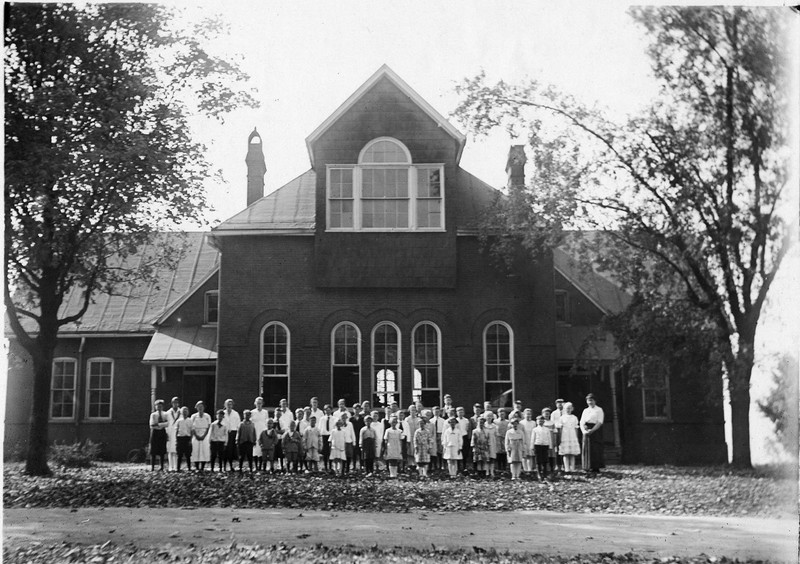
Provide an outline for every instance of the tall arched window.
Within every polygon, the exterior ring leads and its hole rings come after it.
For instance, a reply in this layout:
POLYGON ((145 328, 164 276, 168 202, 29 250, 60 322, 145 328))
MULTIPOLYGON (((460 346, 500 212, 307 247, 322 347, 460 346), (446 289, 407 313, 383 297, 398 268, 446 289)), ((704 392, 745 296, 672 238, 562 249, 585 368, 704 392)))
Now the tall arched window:
POLYGON ((355 402, 360 401, 360 361, 361 357, 360 332, 354 324, 348 322, 344 322, 337 325, 332 332, 332 345, 331 349, 332 359, 332 403, 342 399, 346 399, 347 405, 351 405, 355 402))
POLYGON ((431 322, 422 322, 413 329, 412 336, 412 345, 413 379, 412 392, 414 401, 420 400, 424 406, 429 407, 441 405, 441 349, 440 330, 431 322))
POLYGON ((261 341, 261 366, 262 370, 261 387, 261 393, 266 406, 278 406, 280 399, 285 399, 289 400, 290 346, 290 333, 286 326, 278 322, 271 322, 263 327, 261 341))
POLYGON ((513 381, 514 371, 513 334, 509 326, 502 322, 492 322, 484 329, 484 399, 491 402, 494 407, 511 407, 513 403, 513 381))
POLYGON ((393 401, 400 404, 401 400, 400 389, 400 371, 401 367, 400 348, 400 333, 398 328, 392 324, 385 322, 376 326, 372 333, 372 344, 373 406, 387 408, 393 401))
POLYGON ((342 164, 332 165, 327 168, 327 229, 346 231, 373 230, 389 231, 432 230, 440 231, 444 229, 444 166, 440 164, 412 164, 411 154, 407 147, 396 138, 380 137, 367 142, 360 153, 357 164, 342 164))

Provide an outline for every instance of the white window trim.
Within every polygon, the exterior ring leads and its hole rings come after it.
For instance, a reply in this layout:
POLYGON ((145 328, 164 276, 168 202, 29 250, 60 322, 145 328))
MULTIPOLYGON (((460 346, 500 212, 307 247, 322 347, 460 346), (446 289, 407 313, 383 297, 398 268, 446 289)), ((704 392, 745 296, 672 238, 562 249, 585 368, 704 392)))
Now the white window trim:
POLYGON ((377 329, 383 325, 388 325, 394 328, 397 333, 397 345, 398 349, 397 362, 396 384, 398 397, 398 406, 403 406, 402 379, 402 333, 399 328, 395 323, 388 321, 381 321, 376 324, 371 331, 370 342, 371 353, 370 390, 370 402, 373 403, 374 396, 377 395, 376 387, 375 342, 375 336, 377 329))
POLYGON ((210 290, 205 292, 204 297, 204 325, 216 326, 219 322, 219 290, 210 290), (210 295, 217 295, 217 321, 213 322, 209 321, 209 315, 208 317, 209 310, 208 303, 208 299, 210 295))
POLYGON ((357 363, 359 375, 359 404, 362 400, 362 372, 361 368, 362 352, 362 342, 360 329, 355 323, 348 321, 344 321, 337 324, 331 331, 330 338, 331 346, 330 367, 331 365, 330 376, 330 389, 331 405, 334 405, 333 393, 334 387, 333 383, 334 369, 337 366, 355 366, 348 364, 335 364, 335 334, 338 328, 349 325, 355 328, 357 337, 357 363))
MULTIPOLYGON (((79 369, 77 359, 73 357, 57 357, 53 359, 51 367, 50 396, 48 411, 48 420, 54 422, 67 422, 75 420, 77 408, 77 391, 78 371, 79 369), (64 362, 66 361, 70 361, 74 364, 73 379, 73 385, 72 389, 73 393, 73 397, 72 414, 67 417, 55 417, 52 415, 53 401, 53 383, 55 364, 58 362, 64 362)), ((65 390, 67 388, 61 388, 61 390, 65 390)))
POLYGON ((114 403, 113 399, 114 391, 114 384, 115 364, 114 359, 106 357, 94 357, 87 360, 86 367, 85 416, 86 420, 95 421, 111 421, 113 417, 113 411, 114 403), (91 365, 96 362, 111 363, 109 411, 108 417, 92 417, 89 415, 90 409, 91 373, 91 365))
POLYGON ((662 416, 648 416, 646 413, 646 398, 645 393, 647 389, 654 389, 645 385, 645 368, 643 365, 640 369, 641 378, 642 422, 667 423, 672 421, 671 412, 670 376, 669 370, 667 368, 663 368, 666 372, 664 376, 665 382, 665 388, 666 395, 665 399, 666 415, 662 416))
POLYGON ((400 164, 407 165, 412 163, 412 160, 410 152, 404 143, 395 138, 388 136, 384 136, 375 138, 365 144, 359 154, 357 162, 360 164, 400 164), (373 145, 384 141, 388 141, 400 147, 406 156, 406 160, 401 162, 393 163, 364 163, 363 160, 366 153, 373 145))
POLYGON ((333 232, 442 232, 446 231, 445 194, 445 172, 443 163, 413 163, 408 149, 403 143, 393 137, 378 137, 367 143, 362 149, 359 155, 357 164, 326 164, 326 231, 333 232), (409 194, 407 199, 409 203, 409 227, 403 228, 365 228, 361 227, 362 217, 362 171, 366 168, 408 169, 409 194), (440 227, 418 227, 417 209, 418 193, 418 170, 438 168, 440 173, 441 195, 441 211, 442 223, 440 227), (352 169, 353 173, 353 227, 341 227, 331 228, 330 205, 331 198, 330 189, 330 172, 335 169, 352 169), (400 146, 407 156, 407 161, 398 163, 366 163, 362 162, 364 154, 371 146, 380 141, 390 141, 400 146))
POLYGON ((487 334, 490 327, 496 324, 504 326, 509 331, 509 342, 510 378, 512 393, 511 399, 512 403, 516 400, 515 393, 515 338, 514 333, 510 325, 503 321, 496 320, 488 323, 484 328, 482 337, 483 359, 483 394, 484 396, 483 401, 488 401, 485 396, 486 392, 487 374, 487 334))
POLYGON ((291 333, 288 327, 284 323, 277 321, 272 321, 265 324, 260 331, 259 346, 260 354, 258 387, 260 397, 264 394, 263 382, 264 378, 286 378, 287 382, 287 395, 286 399, 289 406, 291 403, 291 333), (286 332, 287 359, 285 375, 264 375, 264 334, 269 327, 274 325, 282 327, 286 332))
POLYGON ((438 405, 442 405, 443 401, 442 386, 442 338, 441 331, 437 324, 430 321, 421 321, 412 328, 411 335, 411 358, 412 396, 414 389, 414 374, 416 367, 414 360, 415 341, 417 329, 425 325, 431 326, 435 329, 437 336, 437 360, 438 372, 437 376, 438 388, 430 388, 420 387, 421 392, 438 389, 439 395, 438 405))

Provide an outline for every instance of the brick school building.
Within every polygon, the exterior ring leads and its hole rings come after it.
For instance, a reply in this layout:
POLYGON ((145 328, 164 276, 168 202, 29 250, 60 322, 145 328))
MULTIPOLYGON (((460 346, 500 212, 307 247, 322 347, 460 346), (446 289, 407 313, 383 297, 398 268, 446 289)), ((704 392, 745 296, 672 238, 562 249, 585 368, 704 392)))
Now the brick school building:
MULTIPOLYGON (((132 284, 115 296, 99 295, 80 323, 63 327, 53 367, 50 418, 50 440, 70 442, 87 438, 103 443, 105 457, 123 460, 131 449, 144 447, 149 435, 147 421, 154 399, 177 396, 190 407, 201 398, 212 411, 230 396, 241 411, 261 394, 270 410, 284 397, 292 408, 306 406, 313 395, 325 403, 365 401, 380 408, 394 401, 405 407, 419 398, 425 406, 440 405, 446 392, 461 406, 487 401, 498 407, 520 400, 536 412, 561 397, 574 403, 578 416, 590 391, 607 414, 604 437, 610 461, 664 463, 718 462, 726 460, 722 409, 700 401, 699 379, 680 367, 634 375, 614 363, 619 354, 611 337, 598 329, 604 315, 621 311, 631 300, 611 280, 588 267, 566 246, 532 259, 521 254, 511 270, 500 266, 478 243, 478 220, 500 193, 459 166, 466 138, 387 66, 383 66, 306 139, 311 167, 283 187, 263 196, 266 160, 257 130, 246 138, 247 208, 205 233, 161 234, 162 238, 182 238, 188 249, 176 270, 159 272, 157 283, 143 287, 132 284)), ((25 444, 31 399, 30 367, 21 349, 10 336, 5 436, 6 451, 25 444)), ((510 182, 524 182, 525 155, 522 146, 513 146, 505 163, 510 182)), ((158 252, 158 239, 141 253, 158 252)), ((66 300, 65 308, 78 299, 77 291, 66 300)))

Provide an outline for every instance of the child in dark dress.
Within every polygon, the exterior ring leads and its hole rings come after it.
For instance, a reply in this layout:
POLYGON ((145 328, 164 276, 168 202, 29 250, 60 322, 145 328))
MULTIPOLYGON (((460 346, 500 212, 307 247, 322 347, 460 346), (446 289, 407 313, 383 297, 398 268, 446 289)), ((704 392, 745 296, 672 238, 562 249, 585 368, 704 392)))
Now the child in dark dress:
POLYGON ((294 471, 295 473, 299 472, 299 465, 300 453, 302 446, 302 437, 296 429, 296 422, 293 421, 289 423, 289 427, 282 439, 283 454, 286 460, 286 471, 290 472, 294 471))
POLYGON ((242 472, 243 461, 247 458, 250 472, 253 473, 253 447, 256 442, 256 436, 255 427, 251 419, 251 411, 246 409, 243 413, 244 419, 241 423, 237 435, 237 443, 239 455, 239 472, 242 472))

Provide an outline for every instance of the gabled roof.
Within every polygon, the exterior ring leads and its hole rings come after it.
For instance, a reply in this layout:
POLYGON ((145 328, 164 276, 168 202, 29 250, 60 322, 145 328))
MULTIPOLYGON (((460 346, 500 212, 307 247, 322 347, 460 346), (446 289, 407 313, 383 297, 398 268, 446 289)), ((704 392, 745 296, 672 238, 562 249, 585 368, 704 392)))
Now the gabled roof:
POLYGON ((313 234, 315 226, 315 211, 316 173, 312 170, 308 170, 282 187, 259 199, 242 211, 212 229, 212 236, 237 234, 238 235, 256 233, 296 235, 313 234))
POLYGON ((588 232, 572 232, 568 233, 564 243, 553 250, 554 268, 605 314, 616 314, 621 312, 631 303, 631 296, 622 290, 619 284, 613 280, 612 274, 601 272, 590 257, 586 257, 586 252, 600 252, 604 244, 602 233, 598 232, 586 231, 588 232), (590 245, 582 245, 578 243, 581 238, 584 242, 589 241, 590 245))
MULTIPOLYGON (((187 232, 183 233, 159 233, 152 243, 141 248, 137 254, 129 258, 130 263, 155 254, 166 243, 182 237, 187 249, 175 270, 162 269, 156 272, 154 278, 155 282, 146 284, 138 281, 118 285, 114 295, 97 294, 85 314, 78 323, 66 325, 60 331, 61 336, 73 334, 152 334, 155 329, 153 323, 167 308, 193 289, 203 280, 207 280, 219 267, 219 252, 208 243, 204 232, 187 232)), ((60 318, 75 312, 80 308, 82 297, 81 289, 73 288, 67 295, 59 312, 60 318)), ((35 332, 37 327, 31 319, 23 318, 23 325, 28 331, 35 332)))
POLYGON ((456 157, 456 164, 460 161, 466 139, 465 135, 458 130, 444 117, 392 70, 388 65, 384 64, 336 110, 305 139, 312 166, 314 165, 313 144, 366 93, 382 78, 387 78, 407 96, 434 121, 457 142, 458 146, 456 157))

